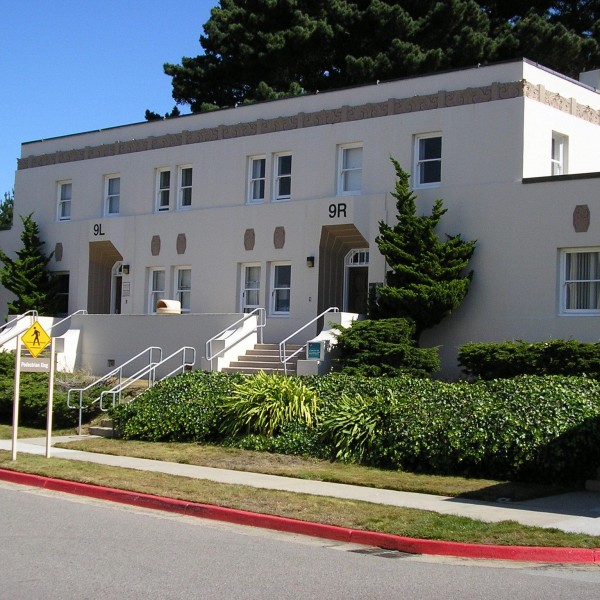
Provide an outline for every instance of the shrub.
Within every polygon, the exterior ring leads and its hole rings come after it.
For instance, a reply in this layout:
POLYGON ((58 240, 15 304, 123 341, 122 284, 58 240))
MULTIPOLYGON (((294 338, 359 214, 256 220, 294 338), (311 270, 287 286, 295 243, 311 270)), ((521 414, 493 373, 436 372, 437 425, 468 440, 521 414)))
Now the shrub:
POLYGON ((338 325, 337 346, 339 354, 335 364, 336 369, 345 374, 367 376, 397 376, 403 374, 409 374, 416 377, 426 377, 440 368, 439 354, 437 348, 418 348, 414 339, 415 326, 411 321, 401 318, 388 318, 390 319, 355 321, 348 329, 338 325))
POLYGON ((314 424, 318 407, 315 391, 307 385, 298 377, 288 377, 272 374, 261 372, 234 385, 233 393, 222 401, 220 406, 223 412, 221 431, 227 435, 235 435, 241 432, 254 433, 271 436, 279 432, 283 425, 298 421, 310 426, 314 424))
POLYGON ((547 342, 529 343, 522 341, 510 341, 499 343, 471 343, 463 345, 459 350, 458 362, 467 375, 484 379, 511 377, 524 374, 547 375, 586 375, 600 380, 600 343, 588 343, 572 340, 552 340, 547 342))
POLYGON ((241 381, 241 376, 222 373, 202 371, 196 371, 167 379, 158 383, 133 401, 111 409, 110 414, 115 421, 115 427, 125 439, 142 439, 150 441, 211 441, 219 438, 220 403, 221 399, 232 393, 235 382, 241 381))
MULTIPOLYGON (((48 385, 50 379, 46 373, 22 373, 20 380, 19 424, 34 427, 45 428, 47 423, 48 385)), ((12 424, 14 389, 14 372, 15 354, 7 352, 0 352, 0 421, 12 424)), ((67 407, 66 400, 66 392, 60 391, 61 385, 59 381, 55 381, 55 388, 53 402, 53 428, 66 428, 76 426, 78 419, 78 412, 67 407)), ((87 408, 84 413, 89 420, 90 413, 87 408)))

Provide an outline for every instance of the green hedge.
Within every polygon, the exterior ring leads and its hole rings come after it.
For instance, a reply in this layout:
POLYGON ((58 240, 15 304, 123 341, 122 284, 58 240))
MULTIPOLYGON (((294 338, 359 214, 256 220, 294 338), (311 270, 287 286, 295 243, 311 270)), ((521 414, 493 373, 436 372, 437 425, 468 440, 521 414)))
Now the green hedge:
POLYGON ((526 374, 535 375, 586 375, 600 380, 600 343, 588 343, 572 340, 552 340, 547 342, 529 343, 522 341, 508 341, 500 343, 471 343, 463 345, 459 350, 458 361, 466 374, 472 377, 487 379, 503 378, 526 374))
MULTIPOLYGON (((502 380, 449 383, 407 377, 383 378, 364 378, 335 374, 318 377, 292 378, 293 389, 301 379, 306 388, 316 393, 317 401, 310 421, 298 414, 277 424, 277 428, 262 427, 244 434, 231 435, 231 429, 223 426, 225 415, 224 407, 241 387, 253 390, 252 377, 197 371, 158 384, 133 403, 119 407, 112 412, 124 437, 153 440, 213 442, 244 448, 328 458, 387 468, 424 472, 556 483, 580 481, 592 476, 600 463, 600 382, 588 378, 553 376, 525 376, 502 380)), ((276 385, 279 379, 283 389, 290 390, 290 379, 273 377, 268 385, 276 385)), ((244 424, 236 431, 247 431, 244 424)))

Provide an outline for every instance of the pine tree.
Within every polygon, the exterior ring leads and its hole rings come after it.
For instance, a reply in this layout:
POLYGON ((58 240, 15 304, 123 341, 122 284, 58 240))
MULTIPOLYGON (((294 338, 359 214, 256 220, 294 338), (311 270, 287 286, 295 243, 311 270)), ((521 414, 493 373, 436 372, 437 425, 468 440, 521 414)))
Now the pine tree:
POLYGON ((25 217, 20 217, 23 224, 23 230, 20 237, 23 244, 22 250, 17 251, 17 260, 10 259, 5 252, 0 249, 0 261, 5 265, 0 271, 0 281, 4 287, 15 295, 16 299, 8 304, 9 314, 22 314, 29 310, 37 310, 40 314, 53 315, 56 308, 56 286, 54 278, 47 268, 53 254, 46 256, 41 249, 45 243, 40 239, 38 227, 31 214, 25 217))
POLYGON ((430 216, 416 214, 416 196, 409 188, 409 176, 392 157, 397 177, 394 195, 397 201, 397 224, 392 227, 381 221, 379 225, 380 234, 375 240, 390 269, 387 274, 386 285, 377 289, 377 297, 372 299, 370 309, 371 316, 376 319, 396 317, 411 318, 415 324, 415 338, 418 342, 423 331, 436 325, 458 307, 468 292, 473 272, 463 274, 474 251, 476 241, 463 241, 460 235, 448 236, 441 242, 435 230, 446 210, 441 199, 436 200, 430 216))

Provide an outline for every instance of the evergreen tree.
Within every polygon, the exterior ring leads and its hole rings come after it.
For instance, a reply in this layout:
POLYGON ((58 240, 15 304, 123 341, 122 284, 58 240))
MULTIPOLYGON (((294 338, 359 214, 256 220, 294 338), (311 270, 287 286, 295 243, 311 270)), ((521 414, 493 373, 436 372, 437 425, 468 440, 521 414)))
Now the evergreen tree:
MULTIPOLYGON (((449 0, 442 2, 435 0, 222 0, 212 10, 200 39, 203 52, 200 56, 182 58, 181 64, 164 64, 164 72, 172 78, 173 97, 178 104, 188 104, 193 112, 366 83, 508 59, 526 57, 570 76, 577 77, 579 72, 600 67, 600 0, 532 0, 526 3, 515 0, 449 0)), ((156 113, 148 111, 147 117, 157 117, 156 113)))
POLYGON ((14 194, 13 192, 5 192, 4 197, 4 201, 0 200, 0 229, 9 229, 12 225, 13 222, 14 194))
POLYGON ((430 216, 416 214, 415 194, 409 188, 409 176, 392 157, 397 178, 394 195, 397 201, 397 224, 392 227, 381 221, 379 225, 380 235, 376 238, 376 242, 390 269, 387 274, 386 285, 378 288, 376 297, 371 300, 370 314, 375 319, 398 317, 411 318, 415 324, 415 338, 418 342, 423 331, 434 326, 458 307, 468 292, 472 277, 472 271, 467 274, 463 274, 474 251, 476 241, 463 241, 460 235, 446 236, 445 242, 440 240, 435 230, 446 210, 441 199, 436 200, 430 216))
POLYGON ((38 227, 31 214, 25 217, 20 217, 23 224, 23 230, 20 237, 23 244, 22 250, 17 251, 17 260, 10 259, 4 251, 0 248, 0 261, 5 265, 0 271, 0 281, 4 287, 15 295, 16 299, 8 304, 9 314, 21 314, 29 310, 36 310, 43 315, 54 315, 56 307, 56 286, 54 278, 47 268, 53 253, 46 257, 41 249, 45 243, 40 239, 38 227))

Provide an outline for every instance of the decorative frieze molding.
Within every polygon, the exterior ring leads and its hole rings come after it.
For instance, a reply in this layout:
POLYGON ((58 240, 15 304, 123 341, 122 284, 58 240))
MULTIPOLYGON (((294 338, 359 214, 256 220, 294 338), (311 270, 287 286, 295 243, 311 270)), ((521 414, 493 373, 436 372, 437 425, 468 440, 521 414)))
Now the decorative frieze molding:
POLYGON ((385 101, 323 110, 310 113, 301 112, 295 115, 253 121, 170 134, 63 151, 18 159, 18 170, 49 165, 179 146, 279 132, 410 113, 477 104, 523 97, 540 102, 562 112, 566 112, 578 118, 594 124, 600 125, 600 111, 578 103, 575 98, 566 98, 557 93, 546 90, 543 85, 535 85, 525 80, 505 83, 493 83, 488 86, 449 91, 441 90, 436 93, 405 98, 391 98, 385 101))

